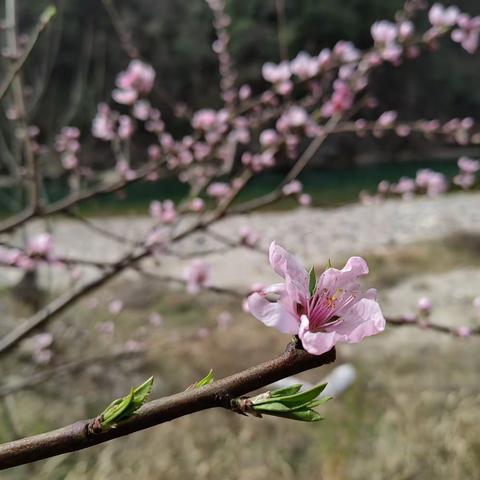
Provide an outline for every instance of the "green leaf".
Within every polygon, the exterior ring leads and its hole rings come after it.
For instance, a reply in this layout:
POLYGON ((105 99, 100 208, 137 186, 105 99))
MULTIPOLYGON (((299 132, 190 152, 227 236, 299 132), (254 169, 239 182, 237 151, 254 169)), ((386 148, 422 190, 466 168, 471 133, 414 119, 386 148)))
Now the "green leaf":
POLYGON ((134 388, 132 388, 129 395, 120 399, 115 400, 101 415, 101 423, 102 427, 108 426, 116 421, 120 420, 125 412, 131 404, 133 400, 134 396, 134 388))
POLYGON ((333 265, 331 259, 328 259, 327 268, 333 268, 333 265))
POLYGON ((302 388, 302 384, 295 384, 297 385, 293 385, 276 390, 270 392, 270 396, 271 398, 291 395, 298 393, 301 388, 302 388))
POLYGON ((213 371, 211 368, 207 375, 197 382, 194 386, 195 389, 198 389, 211 383, 214 381, 214 376, 213 371))
POLYGON ((134 396, 132 404, 135 410, 137 410, 145 403, 149 396, 151 392, 153 384, 154 378, 155 377, 151 376, 141 385, 134 389, 134 396))
POLYGON ((324 419, 319 413, 313 410, 309 409, 294 411, 282 416, 286 418, 299 421, 310 422, 316 422, 320 421, 324 419))
MULTIPOLYGON (((327 384, 325 383, 316 386, 309 390, 302 392, 297 393, 293 395, 287 395, 280 397, 275 397, 275 401, 283 403, 289 405, 294 405, 292 404, 301 405, 310 402, 316 399, 321 393, 325 388, 327 384)), ((272 399, 265 399, 258 402, 254 402, 254 405, 266 403, 272 399)))
POLYGON ((311 409, 307 408, 303 408, 298 410, 285 412, 279 411, 261 411, 262 415, 267 415, 294 420, 308 422, 315 422, 320 421, 324 419, 319 413, 311 409))
POLYGON ((315 270, 313 266, 312 266, 309 272, 309 290, 310 296, 313 296, 315 292, 317 284, 317 282, 315 270))
POLYGON ((108 426, 113 423, 117 423, 130 417, 146 402, 151 391, 153 383, 153 376, 152 376, 139 386, 135 388, 132 387, 128 395, 122 398, 114 400, 100 415, 102 428, 108 426))

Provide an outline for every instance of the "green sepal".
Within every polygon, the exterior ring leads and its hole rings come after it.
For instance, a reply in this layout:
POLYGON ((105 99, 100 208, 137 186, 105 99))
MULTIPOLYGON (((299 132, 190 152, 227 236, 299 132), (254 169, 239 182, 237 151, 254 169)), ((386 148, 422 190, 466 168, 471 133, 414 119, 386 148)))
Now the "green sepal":
POLYGON ((207 375, 197 382, 194 386, 195 389, 198 389, 211 383, 214 381, 214 376, 213 371, 211 368, 207 375))
POLYGON ((309 292, 310 296, 313 296, 316 290, 317 282, 317 280, 315 270, 313 266, 312 266, 309 272, 309 292))
POLYGON ((102 427, 106 427, 112 424, 128 418, 134 414, 146 401, 151 391, 153 383, 153 376, 152 376, 139 386, 135 388, 132 387, 129 394, 125 397, 114 400, 100 415, 102 427))

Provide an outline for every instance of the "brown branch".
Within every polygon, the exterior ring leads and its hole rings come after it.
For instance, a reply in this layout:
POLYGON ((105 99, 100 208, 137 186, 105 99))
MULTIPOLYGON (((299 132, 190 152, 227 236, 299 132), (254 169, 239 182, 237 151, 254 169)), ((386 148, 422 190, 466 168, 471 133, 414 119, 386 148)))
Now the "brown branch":
MULTIPOLYGON (((388 325, 391 325, 396 327, 403 326, 407 326, 419 328, 425 330, 431 330, 436 332, 449 334, 455 336, 461 336, 459 332, 459 326, 455 327, 434 323, 427 319, 416 318, 411 320, 409 320, 402 318, 387 318, 386 320, 388 325)), ((480 335, 480 326, 475 328, 469 328, 468 336, 480 335)))
POLYGON ((94 433, 92 427, 94 419, 80 421, 57 430, 0 445, 0 470, 83 449, 190 414, 203 410, 217 407, 231 409, 231 400, 268 385, 286 377, 333 362, 335 358, 335 348, 320 356, 315 356, 289 345, 286 352, 274 359, 230 376, 199 389, 192 389, 145 404, 134 416, 112 428, 94 433))

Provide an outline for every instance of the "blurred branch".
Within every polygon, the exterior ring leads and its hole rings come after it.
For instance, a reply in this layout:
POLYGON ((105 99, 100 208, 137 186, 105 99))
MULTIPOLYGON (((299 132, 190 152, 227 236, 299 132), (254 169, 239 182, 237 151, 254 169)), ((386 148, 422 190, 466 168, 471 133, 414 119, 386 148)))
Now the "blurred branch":
POLYGON ((114 29, 120 41, 121 46, 127 55, 132 59, 141 57, 137 48, 133 45, 131 32, 127 29, 118 12, 112 0, 102 0, 102 3, 110 19, 114 29))
POLYGON ((277 32, 279 51, 281 60, 288 60, 289 56, 288 54, 288 50, 286 32, 285 0, 275 0, 275 5, 277 21, 277 32))
POLYGON ((54 377, 77 371, 89 365, 101 362, 127 358, 130 358, 138 353, 124 350, 119 350, 119 351, 107 354, 93 356, 91 357, 73 361, 62 365, 39 372, 31 376, 9 384, 1 385, 0 388, 0 397, 5 397, 19 391, 32 388, 54 377))
POLYGON ((335 360, 335 348, 320 356, 315 356, 297 348, 293 342, 283 354, 273 359, 200 388, 192 389, 167 397, 149 402, 139 409, 135 415, 111 428, 102 429, 98 432, 95 427, 97 419, 83 420, 57 430, 0 445, 0 470, 83 449, 190 414, 212 408, 224 408, 232 410, 232 400, 284 378, 308 370, 331 363, 335 360))
POLYGON ((64 212, 79 204, 98 196, 113 193, 118 191, 145 178, 150 172, 158 170, 158 165, 150 165, 138 171, 135 179, 127 180, 122 178, 107 184, 103 184, 80 193, 68 196, 58 201, 44 207, 40 206, 35 212, 31 207, 14 216, 7 219, 0 223, 0 233, 5 233, 18 227, 30 220, 37 217, 42 217, 64 212))
POLYGON ((23 54, 11 67, 7 73, 0 87, 0 100, 2 100, 16 76, 20 72, 39 39, 41 34, 45 29, 55 14, 55 8, 50 5, 43 13, 38 23, 31 34, 29 42, 23 54))

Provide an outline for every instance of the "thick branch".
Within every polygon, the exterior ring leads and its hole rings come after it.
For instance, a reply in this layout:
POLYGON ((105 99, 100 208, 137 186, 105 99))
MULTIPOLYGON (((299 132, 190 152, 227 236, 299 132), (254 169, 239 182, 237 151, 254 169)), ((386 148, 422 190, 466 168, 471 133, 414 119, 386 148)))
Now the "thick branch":
POLYGON ((218 407, 230 409, 231 400, 289 376, 333 362, 335 358, 335 349, 321 356, 314 356, 304 351, 292 347, 278 357, 213 383, 198 390, 194 389, 147 403, 132 417, 113 428, 93 434, 91 427, 93 420, 83 420, 57 430, 0 445, 0 470, 79 450, 123 436, 202 410, 218 407))

